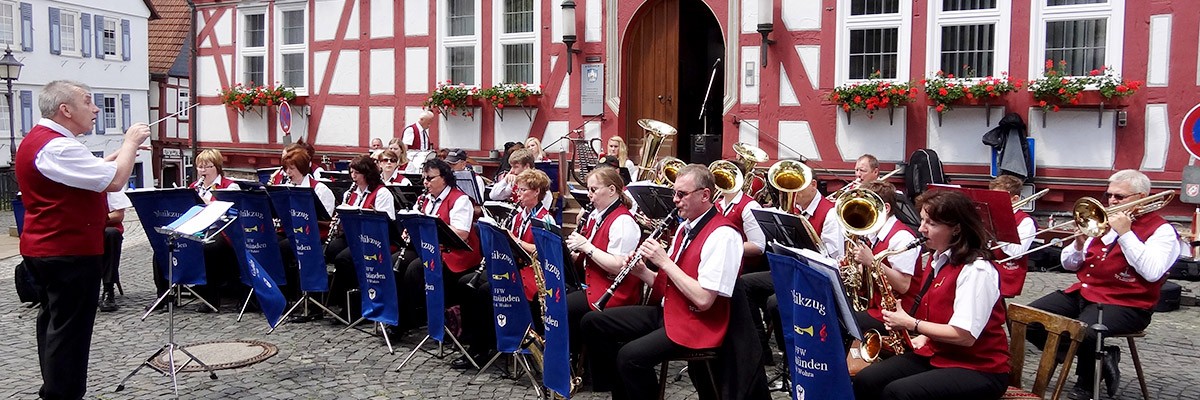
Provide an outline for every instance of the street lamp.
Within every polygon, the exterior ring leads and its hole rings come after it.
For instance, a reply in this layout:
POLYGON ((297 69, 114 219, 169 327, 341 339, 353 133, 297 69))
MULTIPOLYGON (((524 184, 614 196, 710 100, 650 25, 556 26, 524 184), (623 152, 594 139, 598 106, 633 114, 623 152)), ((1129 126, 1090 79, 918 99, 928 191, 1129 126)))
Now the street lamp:
POLYGON ((774 40, 768 38, 768 36, 773 30, 773 0, 759 0, 758 5, 758 20, 757 31, 762 35, 761 55, 760 60, 761 68, 765 69, 767 66, 767 53, 769 45, 774 44, 774 40))
POLYGON ((10 134, 10 166, 15 164, 15 155, 16 151, 15 138, 15 129, 12 84, 19 77, 23 64, 16 59, 11 52, 11 48, 6 48, 4 55, 0 60, 0 80, 4 80, 7 86, 7 90, 5 94, 8 110, 10 134))
POLYGON ((562 40, 567 49, 566 59, 568 76, 572 73, 572 54, 582 52, 578 49, 572 49, 577 40, 576 27, 576 4, 574 0, 565 0, 561 3, 562 15, 563 15, 562 24, 563 33, 562 40))

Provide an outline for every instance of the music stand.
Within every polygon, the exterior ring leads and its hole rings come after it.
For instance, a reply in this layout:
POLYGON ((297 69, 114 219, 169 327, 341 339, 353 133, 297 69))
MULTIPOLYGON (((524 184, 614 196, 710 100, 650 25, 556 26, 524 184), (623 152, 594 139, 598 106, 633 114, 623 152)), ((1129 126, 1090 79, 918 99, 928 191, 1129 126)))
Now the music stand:
MULTIPOLYGON (((526 356, 529 347, 533 345, 533 341, 530 335, 533 327, 532 323, 526 327, 525 336, 514 351, 506 353, 498 352, 490 359, 479 370, 469 383, 476 380, 504 354, 510 354, 528 375, 531 383, 539 398, 542 397, 541 385, 536 382, 530 363, 526 356)), ((506 232, 504 228, 491 221, 481 220, 482 224, 487 224, 501 231, 505 231, 504 237, 513 257, 515 269, 512 271, 519 274, 522 264, 531 269, 533 257, 518 243, 514 237, 506 232)), ((489 270, 480 273, 491 274, 489 270)), ((496 292, 492 292, 494 297, 496 292)))
MULTIPOLYGON (((324 211, 323 207, 315 207, 318 201, 312 188, 282 185, 280 186, 270 186, 266 188, 276 215, 284 232, 294 232, 293 220, 288 213, 280 212, 282 208, 291 210, 292 204, 287 204, 280 207, 277 201, 286 201, 289 197, 280 198, 279 194, 293 191, 307 193, 314 198, 313 207, 308 210, 297 210, 302 212, 306 211, 313 212, 318 221, 324 211), (322 211, 317 212, 318 208, 322 211)), ((344 324, 351 324, 347 320, 342 318, 312 296, 310 291, 301 290, 301 297, 281 316, 278 324, 267 331, 267 335, 274 332, 273 331, 287 322, 290 315, 300 306, 304 305, 303 314, 309 315, 308 304, 312 304, 319 308, 324 313, 332 316, 344 324)), ((291 240, 294 253, 297 243, 294 233, 290 235, 284 234, 291 240)), ((250 299, 249 296, 242 309, 243 314, 250 299)), ((297 265, 301 262, 299 254, 296 254, 297 265)), ((303 287, 302 279, 294 284, 303 287)), ((324 259, 320 266, 324 269, 324 259)), ((250 292, 253 294, 253 287, 250 292)))
POLYGON ((833 291, 833 298, 836 303, 840 321, 847 328, 847 332, 857 339, 862 340, 862 332, 855 319, 848 303, 846 294, 842 286, 838 268, 838 261, 812 250, 787 246, 777 241, 770 241, 769 245, 770 249, 774 253, 796 257, 805 262, 802 264, 824 276, 829 283, 833 291))
POLYGON ((568 189, 569 193, 576 201, 582 208, 585 208, 592 203, 588 196, 588 192, 585 188, 584 190, 568 189))
MULTIPOLYGON (((251 185, 245 186, 239 185, 239 189, 219 189, 213 191, 215 198, 220 199, 230 193, 237 193, 241 192, 250 193, 261 194, 268 197, 267 202, 268 212, 274 212, 274 216, 280 214, 274 211, 274 207, 269 198, 266 192, 267 185, 251 185)), ((251 286, 246 299, 240 309, 238 316, 235 321, 240 322, 249 304, 252 300, 255 293, 253 286, 251 286)), ((232 242, 238 240, 245 243, 244 233, 238 232, 228 239, 232 242)), ((239 205, 240 208, 247 208, 243 205, 239 205)), ((240 257, 239 264, 243 261, 240 257)), ((272 218, 273 221, 280 218, 272 218)), ((282 185, 290 187, 292 185, 282 185)), ((319 203, 319 199, 314 200, 319 203)), ((250 283, 243 283, 248 285, 250 283)))
POLYGON ((456 182, 457 188, 461 190, 469 196, 474 204, 478 205, 483 203, 482 194, 482 187, 480 187, 473 170, 467 169, 469 170, 457 171, 453 171, 454 177, 456 182))
POLYGON ((401 174, 409 180, 412 185, 420 188, 424 188, 424 179, 425 175, 420 171, 414 173, 402 172, 401 174))
MULTIPOLYGON (((203 243, 207 243, 214 240, 237 219, 236 213, 228 214, 233 203, 216 201, 207 206, 196 206, 167 226, 156 228, 158 232, 167 235, 169 249, 168 280, 171 284, 167 291, 156 301, 142 318, 143 321, 155 307, 173 292, 178 292, 182 286, 173 282, 174 267, 177 262, 175 254, 178 239, 183 238, 203 243)), ((120 382, 115 391, 120 393, 125 387, 125 383, 144 367, 148 366, 163 375, 170 376, 174 393, 178 397, 177 373, 193 361, 202 366, 209 374, 210 379, 217 379, 217 376, 211 367, 175 342, 174 329, 174 302, 167 302, 168 314, 168 341, 131 372, 120 382), (151 363, 155 359, 165 351, 168 355, 169 365, 166 372, 151 363), (189 358, 176 369, 174 350, 178 350, 189 358)))
MULTIPOLYGON (((439 245, 446 249, 473 251, 468 244, 453 231, 451 227, 439 218, 428 216, 414 212, 402 212, 397 215, 394 225, 400 229, 404 229, 403 222, 411 218, 431 218, 435 223, 439 245)), ((444 343, 439 341, 437 354, 422 350, 423 345, 433 337, 428 333, 409 353, 396 369, 397 373, 414 357, 416 352, 420 350, 442 360, 447 355, 444 351, 444 343)), ((463 354, 467 354, 465 349, 455 335, 448 328, 444 327, 444 334, 450 337, 456 348, 463 354)), ((466 357, 474 367, 479 368, 472 357, 466 357)))
MULTIPOLYGON (((357 208, 351 208, 343 206, 336 210, 337 213, 346 214, 360 214, 377 215, 387 219, 386 212, 367 209, 357 208)), ((382 322, 375 322, 375 326, 381 331, 390 354, 394 354, 394 349, 387 331, 384 327, 382 322)), ((357 327, 357 325, 366 320, 366 315, 359 318, 341 330, 338 334, 343 334, 351 329, 355 329, 361 332, 368 333, 357 327)), ((399 234, 395 223, 388 223, 388 234, 393 237, 398 237, 399 234)), ((360 293, 367 293, 367 290, 363 290, 367 282, 361 280, 359 289, 360 293)), ((350 309, 350 304, 347 302, 346 308, 350 309)), ((327 343, 332 341, 327 339, 327 343)), ((355 268, 359 268, 356 264, 355 268)))
POLYGON ((391 191, 396 202, 396 210, 412 209, 415 205, 417 200, 423 191, 425 187, 416 185, 405 185, 389 184, 385 186, 391 191))
POLYGON ((981 219, 985 226, 994 234, 997 241, 1012 243, 1021 243, 1021 238, 1017 230, 1017 226, 1009 193, 996 190, 965 188, 957 186, 947 185, 929 184, 927 190, 949 190, 961 192, 972 200, 981 219))
POLYGON ((496 225, 501 225, 505 221, 512 217, 517 211, 515 205, 510 202, 489 200, 483 203, 483 208, 492 219, 496 225))
POLYGON ((806 219, 774 208, 760 208, 750 210, 763 232, 768 242, 778 242, 783 245, 793 248, 809 249, 818 253, 822 252, 821 239, 811 237, 808 229, 803 225, 808 223, 806 219))
POLYGON ((648 218, 658 220, 666 217, 676 207, 673 201, 674 195, 674 190, 668 187, 647 182, 634 182, 626 187, 634 201, 637 203, 638 210, 648 218))

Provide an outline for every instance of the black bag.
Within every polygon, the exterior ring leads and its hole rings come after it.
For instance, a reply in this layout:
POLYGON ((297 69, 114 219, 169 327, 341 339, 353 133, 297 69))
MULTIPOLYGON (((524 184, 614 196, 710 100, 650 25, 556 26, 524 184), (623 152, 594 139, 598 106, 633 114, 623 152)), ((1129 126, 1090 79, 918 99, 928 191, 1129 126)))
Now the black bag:
POLYGON ((940 160, 936 152, 930 149, 917 149, 909 158, 905 171, 905 180, 906 192, 910 199, 914 199, 926 190, 928 185, 933 183, 942 184, 947 183, 940 160))
POLYGON ((14 273, 15 284, 18 297, 20 302, 25 303, 37 303, 40 291, 40 287, 35 281, 31 273, 23 262, 16 265, 14 273))

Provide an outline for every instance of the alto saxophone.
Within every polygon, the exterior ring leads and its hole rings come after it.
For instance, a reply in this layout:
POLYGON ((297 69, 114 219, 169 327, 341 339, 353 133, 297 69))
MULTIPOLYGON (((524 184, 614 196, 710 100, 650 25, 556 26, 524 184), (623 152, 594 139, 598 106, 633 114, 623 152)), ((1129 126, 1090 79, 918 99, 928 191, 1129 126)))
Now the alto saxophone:
MULTIPOLYGON (((544 356, 545 342, 544 338, 535 331, 532 325, 527 329, 525 341, 523 347, 528 348, 531 356, 534 360, 540 372, 544 373, 544 356)), ((549 292, 546 288, 544 273, 535 254, 529 267, 533 269, 535 285, 537 290, 537 300, 539 304, 543 321, 548 313, 547 303, 547 299, 549 292)), ((568 396, 572 396, 576 393, 582 382, 582 376, 576 375, 573 370, 568 396)), ((549 396, 552 398, 561 398, 561 396, 549 396)))
MULTIPOLYGON (((882 351, 886 350, 896 355, 903 354, 908 348, 912 348, 910 335, 906 329, 901 328, 886 335, 874 329, 865 332, 859 349, 864 361, 871 363, 878 361, 882 351)), ((884 310, 893 310, 897 308, 898 302, 893 293, 891 285, 884 273, 882 262, 885 258, 913 249, 923 244, 927 239, 922 237, 914 240, 901 248, 885 251, 875 256, 869 268, 870 279, 880 292, 880 308, 884 310)))

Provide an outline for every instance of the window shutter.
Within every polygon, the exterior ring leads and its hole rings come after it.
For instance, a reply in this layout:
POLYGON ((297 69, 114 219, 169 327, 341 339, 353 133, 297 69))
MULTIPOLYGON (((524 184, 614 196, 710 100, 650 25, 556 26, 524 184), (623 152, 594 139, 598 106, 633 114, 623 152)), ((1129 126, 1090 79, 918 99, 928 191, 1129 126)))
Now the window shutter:
POLYGON ((22 90, 19 95, 20 99, 23 135, 29 132, 32 128, 34 123, 33 112, 33 104, 32 91, 22 90))
POLYGON ((56 55, 61 55, 61 39, 60 10, 57 8, 49 7, 49 33, 50 53, 56 55))
POLYGON ((130 54, 131 48, 130 25, 130 20, 122 19, 121 22, 122 57, 123 61, 130 61, 131 57, 130 54))
MULTIPOLYGON (((105 124, 104 122, 105 118, 103 103, 104 105, 104 95, 99 93, 94 93, 94 103, 99 109, 96 118, 95 134, 105 134, 105 124)), ((97 55, 102 55, 103 51, 97 51, 97 55)))
POLYGON ((91 56, 92 34, 91 27, 92 18, 91 14, 85 13, 81 13, 80 16, 81 36, 80 34, 82 44, 81 49, 82 56, 86 58, 91 56))
POLYGON ((122 126, 123 130, 128 130, 131 124, 131 95, 129 94, 121 94, 122 118, 122 126))
POLYGON ((26 52, 33 51, 33 28, 32 21, 33 15, 32 4, 28 3, 20 3, 21 23, 21 30, 22 50, 26 52))
MULTIPOLYGON (((103 46, 104 30, 104 17, 100 15, 94 15, 95 27, 95 57, 98 59, 105 59, 103 46)), ((101 131, 97 133, 103 133, 102 129, 101 131)))

